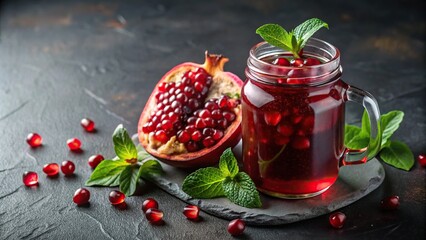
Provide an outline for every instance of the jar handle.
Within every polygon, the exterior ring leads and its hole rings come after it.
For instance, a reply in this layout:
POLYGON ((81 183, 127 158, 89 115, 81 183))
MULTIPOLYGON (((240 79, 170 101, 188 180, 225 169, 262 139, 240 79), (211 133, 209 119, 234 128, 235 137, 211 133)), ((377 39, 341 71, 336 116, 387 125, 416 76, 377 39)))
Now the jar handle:
POLYGON ((362 164, 366 162, 371 158, 375 156, 380 150, 381 143, 381 139, 380 112, 378 104, 375 98, 369 93, 356 87, 348 86, 345 93, 345 101, 351 101, 363 105, 368 114, 370 125, 370 139, 369 143, 367 147, 359 150, 350 149, 346 148, 344 153, 340 161, 340 166, 362 164))

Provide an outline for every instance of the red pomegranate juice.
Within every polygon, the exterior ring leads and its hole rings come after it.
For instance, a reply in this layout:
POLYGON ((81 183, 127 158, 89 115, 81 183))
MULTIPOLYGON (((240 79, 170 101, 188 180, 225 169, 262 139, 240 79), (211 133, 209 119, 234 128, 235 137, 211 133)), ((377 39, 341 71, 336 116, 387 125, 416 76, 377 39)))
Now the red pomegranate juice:
MULTIPOLYGON (((281 84, 280 81, 293 81, 289 78, 285 79, 278 79, 273 83, 254 80, 249 77, 242 90, 243 120, 242 124, 243 138, 243 159, 244 169, 252 178, 259 190, 274 196, 289 198, 300 198, 312 196, 323 192, 335 182, 338 176, 339 160, 344 151, 344 102, 341 96, 345 85, 338 76, 320 84, 306 85, 281 84)), ((275 58, 261 59, 267 62, 273 62, 275 58)), ((300 81, 304 81, 303 73, 298 75, 300 81)), ((299 68, 295 68, 301 71, 315 71, 299 68)))

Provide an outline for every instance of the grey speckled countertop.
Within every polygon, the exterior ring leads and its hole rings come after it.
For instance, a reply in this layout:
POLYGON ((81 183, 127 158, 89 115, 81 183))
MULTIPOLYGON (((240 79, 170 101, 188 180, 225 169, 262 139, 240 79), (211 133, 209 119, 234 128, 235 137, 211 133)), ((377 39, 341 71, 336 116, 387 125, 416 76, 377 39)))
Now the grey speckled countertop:
MULTIPOLYGON (((123 212, 110 206, 106 197, 110 190, 106 188, 92 189, 91 205, 87 208, 76 208, 72 202, 73 191, 82 185, 91 172, 86 163, 88 156, 99 152, 108 157, 114 156, 110 134, 120 122, 131 132, 136 132, 138 117, 157 80, 174 65, 187 61, 202 62, 204 50, 224 54, 231 59, 226 68, 242 77, 250 47, 261 40, 254 32, 262 23, 273 22, 292 27, 309 17, 318 17, 330 23, 330 30, 322 30, 316 36, 334 44, 341 50, 345 81, 369 91, 376 96, 383 113, 396 109, 405 111, 405 120, 394 137, 407 143, 416 155, 426 152, 425 71, 425 15, 422 1, 283 1, 164 1, 25 1, 12 0, 0 2, 0 239, 232 239, 226 231, 228 221, 203 213, 203 221, 194 223, 184 219, 180 210, 185 204, 151 184, 144 185, 135 197, 127 198, 129 208, 123 212), (60 162, 66 159, 72 159, 77 165, 76 176, 69 178, 46 179, 40 168, 46 163, 60 162), (141 202, 148 197, 156 198, 165 214, 165 226, 151 226, 140 212, 141 202), (35 169, 40 175, 40 187, 28 189, 22 185, 22 172, 35 169), (44 139, 44 147, 30 150, 25 141, 28 132, 40 132, 44 139), (99 131, 95 135, 82 132, 79 122, 85 115, 95 120, 99 131), (80 137, 84 151, 79 154, 69 153, 64 142, 70 137, 80 137)), ((241 239, 424 239, 426 206, 425 170, 416 163, 410 173, 384 165, 386 177, 381 186, 364 198, 342 209, 348 217, 345 227, 340 230, 330 229, 327 215, 296 223, 272 227, 248 227, 241 239), (400 210, 393 212, 381 212, 378 207, 380 199, 392 194, 398 194, 401 198, 400 210)), ((349 104, 347 108, 347 121, 353 123, 359 122, 361 110, 359 106, 349 104)))

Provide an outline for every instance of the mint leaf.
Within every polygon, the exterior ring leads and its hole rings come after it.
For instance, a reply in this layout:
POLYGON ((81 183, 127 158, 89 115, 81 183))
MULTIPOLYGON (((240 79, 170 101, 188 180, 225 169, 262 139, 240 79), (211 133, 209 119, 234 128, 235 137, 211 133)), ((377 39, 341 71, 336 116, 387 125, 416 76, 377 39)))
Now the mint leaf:
POLYGON ((254 184, 251 179, 247 174, 243 172, 239 172, 232 180, 229 176, 223 182, 223 189, 226 196, 230 201, 238 205, 249 208, 257 208, 261 207, 261 203, 259 194, 254 184))
POLYGON ((364 110, 362 118, 362 125, 361 130, 362 128, 362 134, 366 135, 366 136, 370 137, 370 123, 368 114, 366 110, 364 110))
POLYGON ((129 164, 123 160, 103 160, 95 169, 92 173, 90 177, 85 184, 87 186, 111 186, 111 187, 119 185, 119 180, 121 172, 126 168, 129 164))
POLYGON ((232 178, 236 175, 238 174, 239 170, 238 164, 236 159, 232 152, 231 148, 227 148, 220 157, 219 168, 225 176, 229 176, 232 178))
POLYGON ((347 148, 352 149, 360 149, 364 148, 368 145, 369 141, 369 136, 367 135, 362 134, 362 129, 356 126, 350 125, 345 124, 345 136, 344 143, 347 148))
POLYGON ((381 116, 381 126, 383 131, 382 136, 382 147, 386 145, 387 142, 393 134, 399 127, 400 123, 403 121, 404 113, 401 111, 392 111, 381 116))
POLYGON ((390 165, 403 170, 409 171, 414 164, 414 158, 413 154, 407 145, 401 142, 393 141, 391 141, 389 146, 385 147, 380 153, 380 156, 383 161, 390 165))
POLYGON ((114 132, 112 137, 114 145, 114 149, 118 157, 123 160, 132 160, 137 159, 138 155, 138 153, 134 144, 129 136, 126 129, 124 128, 122 124, 121 124, 119 125, 118 125, 114 132))
POLYGON ((224 196, 223 188, 222 187, 222 183, 225 178, 223 174, 219 169, 212 167, 206 167, 208 168, 203 168, 196 171, 187 176, 184 181, 182 186, 182 190, 189 195, 195 198, 214 198, 224 196))
POLYGON ((300 58, 299 54, 300 50, 304 47, 309 38, 317 31, 323 27, 328 28, 328 24, 317 18, 313 18, 307 20, 298 26, 292 31, 287 32, 286 30, 277 24, 266 24, 260 27, 255 32, 260 35, 265 41, 272 45, 283 49, 289 51, 293 54, 295 58, 300 58))
POLYGON ((150 155, 144 150, 140 150, 139 152, 138 150, 137 158, 139 162, 140 162, 147 158, 151 156, 152 155, 150 155))
POLYGON ((328 30, 328 24, 321 20, 317 18, 313 18, 307 20, 301 24, 296 27, 293 31, 300 49, 302 49, 305 45, 309 38, 317 31, 323 27, 327 28, 328 30))
POLYGON ((134 165, 129 165, 121 172, 119 182, 120 182, 120 186, 119 187, 121 192, 122 192, 127 196, 131 196, 136 190, 138 179, 139 179, 138 174, 138 170, 136 166, 134 165))
POLYGON ((138 178, 142 177, 146 179, 149 179, 154 175, 162 174, 163 172, 162 166, 161 165, 158 161, 154 160, 147 160, 141 165, 139 169, 138 178))
POLYGON ((291 42, 292 38, 292 34, 290 34, 283 28, 280 25, 276 24, 265 24, 257 29, 256 32, 258 34, 266 41, 270 44, 277 47, 287 50, 291 52, 293 51, 293 47, 291 42))

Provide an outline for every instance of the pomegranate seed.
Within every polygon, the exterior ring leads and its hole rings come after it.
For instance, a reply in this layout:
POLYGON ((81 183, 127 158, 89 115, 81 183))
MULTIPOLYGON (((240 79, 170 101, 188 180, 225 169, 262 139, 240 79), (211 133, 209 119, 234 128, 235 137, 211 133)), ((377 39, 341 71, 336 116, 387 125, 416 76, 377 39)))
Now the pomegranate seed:
POLYGON ((28 171, 23 174, 23 181, 24 185, 29 187, 33 186, 38 185, 38 176, 36 172, 28 171))
POLYGON ((169 120, 163 120, 162 123, 162 129, 166 131, 167 130, 168 130, 172 129, 173 125, 172 124, 169 120))
POLYGON ((199 216, 199 207, 194 205, 188 205, 184 207, 183 213, 187 219, 193 220, 197 220, 199 216))
POLYGON ((169 140, 167 135, 165 131, 163 130, 159 130, 155 132, 154 137, 154 138, 162 143, 166 143, 169 140))
POLYGON ((380 203, 381 208, 385 210, 393 210, 397 209, 400 204, 399 200, 399 196, 395 195, 391 196, 390 196, 382 200, 380 203))
POLYGON ((190 125, 195 125, 196 121, 197 121, 197 117, 189 117, 187 121, 187 124, 190 125))
POLYGON ((206 127, 207 126, 205 121, 203 119, 199 118, 196 120, 195 126, 197 129, 201 129, 206 127))
POLYGON ((194 88, 197 92, 201 92, 203 90, 204 86, 204 84, 200 82, 196 82, 195 81, 194 88))
POLYGON ((28 133, 26 140, 29 145, 33 148, 34 148, 38 147, 42 145, 42 137, 37 133, 30 133, 29 135, 28 133))
POLYGON ((314 125, 315 121, 313 116, 307 116, 309 117, 305 117, 301 122, 301 126, 300 124, 301 129, 303 129, 303 131, 307 133, 311 133, 313 130, 314 125))
POLYGON ((223 117, 222 112, 218 109, 214 110, 211 112, 211 117, 216 120, 218 120, 222 118, 223 117))
POLYGON ((304 62, 304 60, 299 58, 297 59, 292 59, 290 62, 291 65, 297 67, 302 67, 304 62))
POLYGON ((202 142, 205 147, 209 147, 215 144, 216 143, 214 139, 211 137, 209 136, 205 138, 202 142))
POLYGON ((344 224, 346 219, 346 215, 344 213, 340 212, 335 212, 329 216, 329 222, 332 227, 338 229, 342 228, 344 224))
POLYGON ((302 116, 298 115, 294 115, 293 117, 292 115, 292 120, 293 124, 297 124, 301 122, 303 118, 302 116))
POLYGON ((112 205, 117 205, 123 203, 125 200, 125 194, 119 191, 115 190, 114 190, 110 192, 109 197, 109 201, 110 201, 112 205))
POLYGON ((219 108, 219 106, 214 102, 208 101, 210 102, 206 102, 204 106, 204 108, 205 108, 211 111, 215 110, 219 108))
POLYGON ((186 86, 184 89, 184 94, 189 98, 190 98, 195 94, 195 90, 191 87, 190 86, 186 86))
POLYGON ((420 156, 419 154, 417 159, 419 163, 422 167, 426 167, 426 158, 422 153, 420 156))
POLYGON ((226 112, 228 111, 224 112, 223 111, 223 116, 227 121, 231 122, 235 120, 236 116, 234 113, 230 112, 226 112))
POLYGON ((178 102, 183 103, 187 102, 188 98, 185 94, 181 93, 179 93, 176 97, 176 101, 180 101, 178 102))
POLYGON ((81 121, 81 126, 88 132, 93 132, 95 129, 95 122, 88 118, 83 118, 81 121))
POLYGON ((72 138, 67 140, 67 144, 70 150, 72 151, 76 151, 80 150, 81 146, 81 141, 79 139, 75 138, 72 138))
POLYGON ((180 102, 177 100, 173 100, 175 101, 172 101, 171 107, 174 109, 179 108, 182 106, 180 102))
POLYGON ((204 109, 199 112, 198 117, 203 118, 211 117, 211 112, 209 110, 205 109, 204 109))
POLYGON ((300 150, 306 149, 310 147, 310 142, 308 138, 299 136, 295 136, 291 144, 293 148, 300 150))
POLYGON ((184 143, 188 142, 191 138, 191 135, 185 130, 181 130, 183 131, 179 131, 177 135, 177 138, 179 142, 184 143))
POLYGON ((272 112, 266 112, 264 115, 264 119, 267 125, 274 126, 275 126, 280 122, 281 118, 281 114, 278 112, 274 111, 272 112))
POLYGON ((61 170, 63 174, 68 175, 72 175, 74 173, 75 169, 75 165, 72 161, 66 160, 67 161, 63 161, 61 165, 61 170))
MULTIPOLYGON (((164 107, 163 111, 166 115, 167 114, 173 111, 173 108, 169 105, 165 107, 164 107)), ((164 114, 163 116, 165 116, 164 114)))
POLYGON ((193 98, 192 98, 188 100, 188 107, 192 109, 193 110, 194 110, 200 107, 200 104, 198 100, 193 98))
POLYGON ((153 131, 154 129, 155 131, 154 126, 152 122, 148 122, 144 124, 142 128, 143 132, 145 133, 149 133, 153 131))
POLYGON ((79 188, 79 190, 78 188, 74 194, 73 201, 73 202, 80 206, 80 205, 84 205, 88 203, 90 198, 90 193, 87 189, 83 188, 79 188))
POLYGON ((186 145, 185 145, 189 153, 190 152, 194 152, 198 150, 198 148, 197 144, 193 141, 189 141, 189 143, 188 141, 186 145))
POLYGON ((185 130, 190 134, 192 134, 195 130, 196 132, 196 130, 195 126, 191 125, 187 126, 186 125, 185 130))
POLYGON ((167 91, 166 90, 166 83, 165 82, 161 82, 158 86, 158 90, 161 92, 167 91))
POLYGON ((225 96, 221 96, 223 97, 219 98, 217 104, 220 106, 218 107, 222 109, 227 107, 228 98, 225 96))
POLYGON ((54 176, 58 175, 59 171, 59 165, 56 163, 49 163, 51 164, 47 164, 43 166, 43 171, 46 175, 51 177, 54 176))
POLYGON ((224 135, 223 131, 215 129, 212 136, 215 141, 216 141, 220 140, 223 136, 224 135))
POLYGON ((178 121, 179 117, 179 116, 178 114, 174 112, 170 112, 168 115, 169 119, 171 123, 176 123, 178 121))
POLYGON ((288 59, 284 58, 279 58, 275 59, 272 63, 273 64, 283 66, 290 66, 290 61, 289 63, 288 59))
POLYGON ((227 105, 227 107, 232 109, 233 108, 237 107, 238 103, 239 105, 239 100, 235 99, 229 99, 227 105))
POLYGON ((152 224, 158 224, 162 222, 163 216, 163 212, 160 210, 156 208, 149 208, 145 213, 145 215, 148 221, 152 224))
POLYGON ((215 122, 212 118, 208 117, 204 119, 204 121, 206 125, 206 127, 214 127, 216 126, 215 122))
POLYGON ((208 76, 205 72, 200 72, 196 74, 194 78, 195 81, 197 82, 201 82, 201 83, 205 82, 208 76))
POLYGON ((233 219, 229 224, 227 229, 229 233, 233 236, 237 236, 242 234, 244 232, 245 228, 245 222, 243 220, 239 219, 233 219))
POLYGON ((224 130, 228 127, 228 123, 226 119, 221 119, 217 121, 217 126, 221 128, 223 130, 224 130))
POLYGON ((303 65, 308 66, 312 66, 321 64, 321 63, 318 59, 314 58, 308 58, 304 60, 303 65))
POLYGON ((211 136, 212 136, 214 132, 214 129, 210 128, 206 128, 204 129, 203 130, 202 134, 204 137, 211 136))
POLYGON ((201 132, 197 130, 195 131, 191 134, 191 138, 193 141, 197 141, 196 142, 201 140, 202 136, 201 132))
POLYGON ((153 208, 159 209, 158 208, 158 203, 155 199, 151 198, 147 198, 142 204, 142 211, 145 213, 148 209, 153 208))
POLYGON ((285 136, 291 136, 293 133, 293 128, 290 126, 286 124, 280 124, 279 126, 278 124, 277 130, 279 133, 285 136))
POLYGON ((93 156, 89 157, 88 162, 89 166, 94 169, 95 168, 100 164, 100 162, 104 160, 104 157, 102 155, 98 154, 99 155, 91 155, 93 156))

